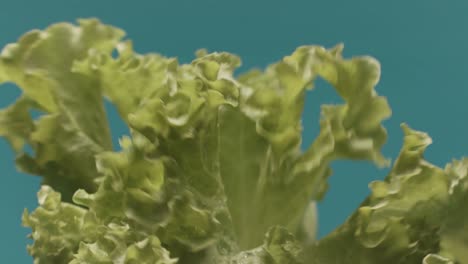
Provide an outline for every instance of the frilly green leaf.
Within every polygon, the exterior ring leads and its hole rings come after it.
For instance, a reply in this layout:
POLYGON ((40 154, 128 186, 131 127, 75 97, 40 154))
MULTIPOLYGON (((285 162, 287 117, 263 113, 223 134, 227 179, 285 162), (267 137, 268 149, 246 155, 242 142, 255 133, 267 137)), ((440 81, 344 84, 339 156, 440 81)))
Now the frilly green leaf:
POLYGON ((385 180, 372 182, 370 186, 372 193, 363 203, 356 213, 341 227, 328 236, 311 247, 309 257, 317 261, 312 263, 343 263, 347 261, 354 263, 462 263, 467 262, 466 247, 467 249, 465 226, 468 219, 462 208, 462 204, 466 204, 466 179, 468 164, 466 160, 455 161, 447 166, 445 170, 429 163, 423 157, 424 151, 432 142, 431 138, 425 133, 411 129, 407 124, 401 124, 405 135, 404 143, 399 156, 389 174, 385 180), (341 252, 341 255, 331 255, 333 252, 341 252))
POLYGON ((80 187, 93 192, 97 187, 93 182, 96 172, 94 166, 94 155, 104 150, 110 150, 112 146, 101 94, 101 90, 98 80, 69 71, 75 60, 85 58, 90 50, 94 49, 110 52, 124 35, 122 30, 101 23, 95 19, 79 20, 79 27, 66 23, 55 24, 44 30, 33 30, 21 37, 18 42, 7 45, 0 54, 0 81, 11 82, 17 85, 23 93, 20 99, 8 109, 1 112, 2 127, 0 134, 8 139, 18 153, 18 165, 21 170, 44 177, 43 183, 51 186, 62 193, 64 199, 69 201, 74 191, 80 187), (37 110, 43 114, 39 121, 33 123, 27 110, 37 110), (29 144, 36 153, 33 157, 23 153, 23 144, 29 144))

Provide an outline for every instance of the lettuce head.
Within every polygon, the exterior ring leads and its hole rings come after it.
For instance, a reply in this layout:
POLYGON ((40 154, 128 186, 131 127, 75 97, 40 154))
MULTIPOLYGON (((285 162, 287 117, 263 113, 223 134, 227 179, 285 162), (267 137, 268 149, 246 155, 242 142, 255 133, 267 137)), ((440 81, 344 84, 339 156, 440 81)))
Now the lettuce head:
POLYGON ((42 177, 42 185, 38 193, 39 207, 32 212, 24 211, 23 225, 32 229, 32 244, 27 247, 36 264, 65 263, 178 264, 249 264, 426 263, 468 263, 468 159, 455 160, 444 168, 440 168, 423 159, 424 150, 433 142, 428 135, 402 124, 405 136, 401 151, 393 164, 380 153, 388 135, 381 123, 392 114, 386 98, 378 95, 374 89, 380 78, 380 64, 370 56, 343 58, 341 44, 329 49, 318 46, 301 46, 290 55, 262 70, 252 70, 242 74, 233 74, 242 63, 238 56, 224 52, 197 51, 195 59, 188 65, 158 54, 137 54, 122 30, 93 19, 81 19, 77 25, 62 23, 26 33, 17 42, 5 46, 0 55, 0 83, 12 82, 22 90, 22 95, 7 108, 0 110, 0 135, 7 139, 16 154, 16 164, 21 171, 42 177), (330 166, 335 160, 364 160, 392 168, 385 180, 370 182, 371 194, 341 226, 324 238, 316 239, 316 215, 315 202, 321 199, 328 188, 327 179, 332 174, 330 166), (301 149, 303 111, 306 91, 313 89, 316 78, 326 79, 343 100, 342 104, 321 106, 320 131, 314 142, 306 149, 301 149), (131 133, 120 138, 120 147, 113 146, 104 101, 112 102, 131 133), (38 118, 31 117, 31 111, 41 112, 38 118))

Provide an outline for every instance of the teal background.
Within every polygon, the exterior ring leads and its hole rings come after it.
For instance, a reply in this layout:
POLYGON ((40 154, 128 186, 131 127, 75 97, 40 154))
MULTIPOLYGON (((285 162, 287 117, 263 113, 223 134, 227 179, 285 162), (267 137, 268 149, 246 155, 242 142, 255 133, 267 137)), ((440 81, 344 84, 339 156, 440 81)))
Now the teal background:
MULTIPOLYGON (((404 122, 415 128, 429 132, 435 141, 425 156, 432 162, 440 166, 467 153, 468 133, 467 113, 468 83, 468 27, 468 1, 439 1, 431 0, 419 1, 398 0, 388 1, 364 0, 323 1, 303 0, 276 1, 240 0, 235 1, 209 0, 120 1, 90 0, 48 1, 2 0, 0 7, 0 46, 13 42, 25 32, 34 28, 43 28, 54 22, 69 21, 82 17, 97 17, 106 23, 113 24, 126 30, 130 39, 134 40, 136 50, 142 53, 153 51, 169 56, 178 56, 181 63, 190 61, 196 48, 206 48, 211 51, 226 51, 238 54, 243 58, 243 70, 253 67, 263 67, 291 53, 297 46, 311 44, 330 46, 340 42, 345 44, 345 56, 372 55, 382 63, 382 76, 376 91, 388 97, 394 116, 384 123, 389 132, 389 139, 383 154, 394 159, 398 153, 402 137, 399 123, 404 122)), ((17 173, 13 163, 14 156, 3 138, 0 142, 1 181, 0 191, 0 262, 17 263, 33 263, 25 249, 27 229, 20 227, 20 219, 23 208, 35 209, 39 178, 17 173)), ((367 184, 372 180, 383 178, 388 169, 380 170, 365 162, 337 162, 333 166, 335 172, 330 181, 330 190, 319 207, 320 236, 324 235, 343 222, 368 193, 367 184)), ((304 118, 304 145, 309 144, 317 133, 319 104, 339 102, 337 95, 324 83, 320 82, 316 90, 309 93, 304 118)), ((3 85, 0 91, 0 107, 5 107, 20 94, 13 85, 3 85)), ((115 136, 127 131, 111 110, 111 118, 115 136)))

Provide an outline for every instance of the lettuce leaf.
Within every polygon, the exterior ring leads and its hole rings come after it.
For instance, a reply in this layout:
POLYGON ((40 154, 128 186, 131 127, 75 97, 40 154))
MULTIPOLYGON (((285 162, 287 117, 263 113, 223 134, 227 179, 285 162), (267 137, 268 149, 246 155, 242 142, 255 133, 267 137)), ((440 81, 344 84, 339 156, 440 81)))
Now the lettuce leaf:
POLYGON ((464 263, 468 260, 466 251, 468 247, 466 230, 465 226, 468 219, 465 212, 466 203, 466 178, 468 161, 465 159, 448 164, 445 170, 429 163, 423 157, 424 150, 433 140, 425 133, 414 130, 403 123, 402 127, 405 133, 404 144, 399 156, 390 172, 384 181, 375 181, 370 184, 372 194, 365 200, 357 211, 339 228, 309 248, 311 263, 407 263, 464 263))
POLYGON ((7 139, 16 153, 18 169, 44 178, 38 195, 39 207, 31 213, 24 211, 23 224, 32 229, 31 237, 35 242, 27 248, 36 263, 222 263, 231 264, 266 263, 468 263, 465 207, 467 200, 467 160, 455 161, 443 170, 423 160, 423 151, 432 142, 428 135, 403 125, 405 140, 400 154, 387 178, 370 184, 372 193, 342 226, 323 239, 315 239, 315 202, 321 199, 328 188, 327 179, 332 174, 331 163, 336 160, 368 160, 381 167, 391 164, 380 152, 388 136, 382 122, 392 114, 386 98, 378 95, 374 89, 380 78, 380 64, 370 56, 342 58, 342 44, 329 49, 318 46, 304 46, 263 70, 252 70, 236 77, 234 71, 242 64, 239 57, 230 53, 199 50, 191 63, 180 65, 176 58, 168 58, 158 54, 137 54, 123 31, 94 19, 82 19, 75 25, 63 23, 27 33, 16 43, 7 45, 0 55, 0 82, 14 82, 24 92, 15 103, 0 111, 0 135, 7 139), (301 119, 307 90, 313 89, 316 78, 322 78, 331 84, 343 100, 342 104, 321 106, 320 134, 306 150, 301 150, 302 130, 301 119), (121 136, 119 152, 113 150, 104 104, 105 99, 115 105, 121 118, 130 127, 130 135, 121 136), (31 110, 39 111, 42 115, 35 120, 30 114, 31 110), (32 147, 33 155, 25 152, 26 146, 32 147))
POLYGON ((93 182, 96 173, 94 155, 105 150, 112 150, 111 140, 98 80, 84 77, 69 70, 75 60, 86 57, 90 48, 97 48, 110 53, 123 34, 122 30, 102 25, 97 19, 79 20, 79 27, 64 23, 52 25, 44 31, 34 30, 27 33, 16 43, 7 45, 0 54, 0 82, 12 82, 19 86, 23 92, 23 99, 18 101, 7 110, 0 112, 2 128, 0 134, 10 140, 18 155, 17 163, 20 169, 29 173, 43 176, 43 183, 51 186, 62 193, 65 199, 69 200, 78 187, 93 191, 98 186, 93 182), (37 110, 44 114, 37 122, 32 122, 27 113, 29 109, 37 110), (25 142, 29 144, 35 152, 35 157, 31 157, 22 151, 25 142))

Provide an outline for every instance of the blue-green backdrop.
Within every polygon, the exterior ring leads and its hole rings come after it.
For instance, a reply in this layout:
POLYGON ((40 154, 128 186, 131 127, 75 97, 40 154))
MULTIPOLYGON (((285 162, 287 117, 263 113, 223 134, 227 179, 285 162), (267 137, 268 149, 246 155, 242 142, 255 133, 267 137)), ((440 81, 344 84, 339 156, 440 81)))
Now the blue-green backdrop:
MULTIPOLYGON (((383 153, 393 158, 398 154, 402 136, 399 126, 400 122, 408 122, 412 127, 429 132, 435 141, 425 156, 434 163, 441 166, 455 157, 460 157, 468 152, 468 124, 467 119, 468 77, 468 2, 460 0, 443 1, 437 0, 414 1, 400 0, 387 1, 365 0, 321 0, 296 0, 282 1, 238 0, 234 1, 214 0, 139 0, 129 1, 85 0, 51 1, 2 0, 0 6, 0 46, 13 42, 23 33, 34 28, 43 28, 54 22, 67 21, 72 22, 79 17, 97 17, 107 23, 113 24, 126 30, 129 38, 133 39, 137 51, 142 53, 153 51, 169 56, 178 56, 180 61, 188 62, 197 48, 206 48, 211 51, 226 51, 236 53, 243 58, 243 69, 265 66, 292 52, 298 46, 308 44, 321 44, 329 47, 340 42, 345 43, 345 56, 369 54, 375 57, 382 63, 382 77, 376 91, 388 97, 393 110, 393 117, 384 123, 389 130, 389 139, 383 153)), ((36 205, 36 193, 39 183, 38 178, 16 172, 13 162, 14 157, 5 141, 0 139, 0 160, 1 176, 0 193, 0 250, 1 262, 16 263, 33 263, 25 249, 27 229, 20 227, 20 218, 23 208, 35 209, 36 205)), ((324 200, 319 206, 320 236, 324 235, 341 223, 368 193, 367 182, 384 177, 387 170, 380 170, 367 163, 337 162, 333 166, 335 172, 330 181, 331 187, 324 200)), ((337 96, 326 84, 320 83, 318 89, 309 93, 304 119, 304 144, 309 144, 317 133, 319 104, 339 101, 337 96)), ((0 107, 6 106, 18 96, 19 92, 14 86, 0 86, 0 107)), ((113 113, 111 117, 115 134, 127 132, 113 113)))

